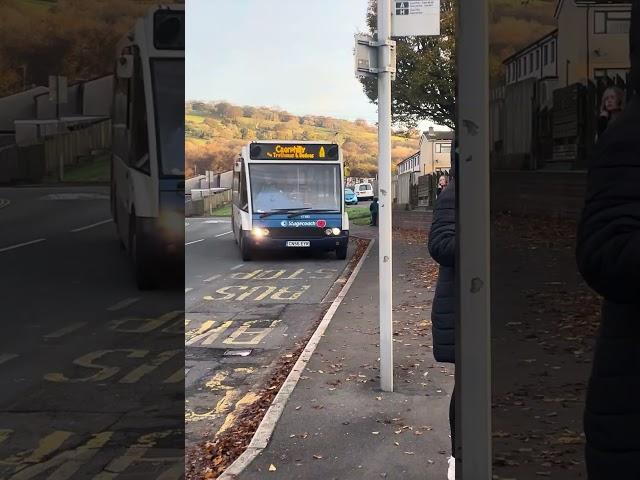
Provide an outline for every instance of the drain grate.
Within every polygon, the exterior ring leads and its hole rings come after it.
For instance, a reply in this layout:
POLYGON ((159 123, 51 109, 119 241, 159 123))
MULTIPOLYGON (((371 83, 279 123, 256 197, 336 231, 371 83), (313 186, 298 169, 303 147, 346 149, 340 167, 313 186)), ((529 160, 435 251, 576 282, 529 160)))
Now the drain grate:
POLYGON ((232 357, 245 357, 249 356, 252 352, 253 350, 251 349, 247 349, 249 350, 226 350, 223 355, 223 356, 232 357))

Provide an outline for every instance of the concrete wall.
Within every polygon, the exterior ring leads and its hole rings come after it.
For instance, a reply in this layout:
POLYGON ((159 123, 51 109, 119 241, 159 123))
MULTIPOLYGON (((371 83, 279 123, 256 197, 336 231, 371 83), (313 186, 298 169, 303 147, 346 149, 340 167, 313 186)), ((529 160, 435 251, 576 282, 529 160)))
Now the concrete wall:
POLYGON ((114 76, 110 75, 87 82, 83 84, 83 97, 82 114, 89 116, 111 116, 112 100, 113 96, 114 76))
POLYGON ((57 119, 56 114, 61 117, 82 115, 82 87, 79 83, 68 87, 67 102, 57 107, 55 103, 50 100, 48 91, 36 97, 36 119, 44 120, 57 119))
POLYGON ((502 151, 494 164, 495 168, 529 168, 532 148, 532 136, 533 104, 536 80, 531 79, 507 86, 504 90, 504 99, 498 111, 493 111, 492 122, 497 122, 497 126, 500 130, 493 132, 492 136, 497 133, 502 134, 502 151))
POLYGON ((555 172, 533 171, 491 171, 491 209, 493 213, 508 211, 515 215, 524 215, 547 216, 559 218, 578 218, 584 203, 586 184, 586 172, 555 172))
POLYGON ((408 172, 398 175, 397 186, 396 199, 396 203, 400 205, 404 204, 408 204, 410 200, 410 189, 412 182, 413 172, 408 172))
POLYGON ((36 117, 36 106, 34 98, 41 93, 48 92, 48 88, 44 87, 38 87, 26 91, 2 98, 0 98, 0 131, 14 131, 14 120, 32 119, 36 117))

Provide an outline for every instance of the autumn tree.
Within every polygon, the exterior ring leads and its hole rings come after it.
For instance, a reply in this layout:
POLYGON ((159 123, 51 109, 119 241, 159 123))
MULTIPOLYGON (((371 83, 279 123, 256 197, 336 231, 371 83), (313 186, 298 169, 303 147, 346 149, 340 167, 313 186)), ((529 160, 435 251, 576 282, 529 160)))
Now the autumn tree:
MULTIPOLYGON (((441 34, 437 36, 396 37, 396 79, 392 85, 392 117, 394 122, 412 126, 423 120, 429 120, 437 124, 454 128, 455 98, 455 42, 456 2, 452 0, 440 0, 441 16, 441 34)), ((372 102, 377 103, 377 78, 368 77, 361 80, 366 94, 372 102)), ((376 34, 376 0, 370 0, 368 15, 368 25, 371 32, 376 34)))

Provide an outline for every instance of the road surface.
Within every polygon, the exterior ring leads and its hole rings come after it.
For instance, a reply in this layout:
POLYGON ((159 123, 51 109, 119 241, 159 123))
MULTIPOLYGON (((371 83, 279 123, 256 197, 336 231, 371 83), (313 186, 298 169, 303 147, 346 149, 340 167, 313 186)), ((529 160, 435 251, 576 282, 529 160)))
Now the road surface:
POLYGON ((254 402, 258 390, 273 373, 277 361, 291 352, 321 318, 332 295, 346 280, 341 276, 354 251, 354 241, 350 242, 348 260, 336 260, 334 253, 285 252, 262 255, 250 262, 242 262, 238 248, 235 243, 229 218, 188 218, 186 222, 185 256, 186 270, 185 292, 186 298, 186 427, 187 445, 192 446, 206 439, 210 440, 233 425, 241 408, 254 402))
POLYGON ((110 479, 145 478, 180 479, 183 474, 184 297, 181 285, 154 292, 140 292, 136 288, 128 259, 119 246, 109 212, 108 188, 93 187, 37 188, 0 188, 0 261, 2 301, 2 320, 0 330, 0 479, 110 479))

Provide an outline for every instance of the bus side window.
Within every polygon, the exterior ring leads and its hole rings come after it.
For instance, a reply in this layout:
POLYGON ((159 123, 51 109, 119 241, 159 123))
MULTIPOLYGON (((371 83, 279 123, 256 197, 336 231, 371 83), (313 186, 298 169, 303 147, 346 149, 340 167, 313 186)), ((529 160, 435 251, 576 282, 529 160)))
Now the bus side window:
POLYGON ((247 188, 246 181, 245 168, 244 163, 240 173, 240 202, 239 206, 243 211, 248 211, 248 205, 247 188))
POLYGON ((122 126, 128 126, 128 107, 129 85, 129 79, 116 78, 116 84, 115 95, 114 97, 112 119, 113 117, 113 123, 122 126))
POLYGON ((132 79, 133 87, 133 91, 131 109, 132 113, 131 126, 131 141, 132 145, 131 152, 130 165, 134 168, 150 176, 149 139, 147 124, 148 124, 142 64, 142 60, 136 51, 135 60, 135 71, 132 79))

